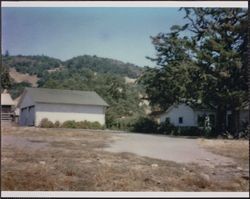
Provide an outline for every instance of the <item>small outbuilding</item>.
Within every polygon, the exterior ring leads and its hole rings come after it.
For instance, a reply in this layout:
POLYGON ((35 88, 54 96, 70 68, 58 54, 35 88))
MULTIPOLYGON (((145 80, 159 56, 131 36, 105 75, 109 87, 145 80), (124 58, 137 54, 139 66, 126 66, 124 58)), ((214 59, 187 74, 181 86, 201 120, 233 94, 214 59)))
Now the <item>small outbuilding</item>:
POLYGON ((19 124, 22 126, 39 126, 42 119, 46 118, 51 121, 54 122, 58 121, 62 123, 69 120, 80 121, 86 120, 92 122, 98 121, 103 126, 105 123, 105 111, 108 105, 96 92, 90 91, 66 90, 55 89, 39 88, 25 88, 23 93, 18 104, 18 108, 20 109, 20 113, 19 124))
POLYGON ((4 90, 1 94, 1 119, 2 121, 5 120, 11 121, 12 119, 12 117, 14 113, 14 108, 15 104, 13 100, 7 90, 4 90))

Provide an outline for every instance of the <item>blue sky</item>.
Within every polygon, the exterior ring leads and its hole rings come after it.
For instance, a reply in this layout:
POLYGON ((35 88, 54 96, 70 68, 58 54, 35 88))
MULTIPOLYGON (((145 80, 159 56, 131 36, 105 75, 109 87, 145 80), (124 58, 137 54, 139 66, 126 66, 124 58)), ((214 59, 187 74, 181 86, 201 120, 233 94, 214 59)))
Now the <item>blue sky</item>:
POLYGON ((2 52, 9 51, 11 55, 15 55, 19 54, 26 55, 46 55, 64 60, 80 55, 86 54, 112 58, 136 64, 140 66, 152 66, 155 64, 145 58, 147 56, 153 57, 155 53, 154 47, 151 43, 150 36, 154 36, 161 32, 169 32, 171 26, 175 24, 184 24, 183 11, 178 11, 179 8, 85 8, 2 8, 2 52))

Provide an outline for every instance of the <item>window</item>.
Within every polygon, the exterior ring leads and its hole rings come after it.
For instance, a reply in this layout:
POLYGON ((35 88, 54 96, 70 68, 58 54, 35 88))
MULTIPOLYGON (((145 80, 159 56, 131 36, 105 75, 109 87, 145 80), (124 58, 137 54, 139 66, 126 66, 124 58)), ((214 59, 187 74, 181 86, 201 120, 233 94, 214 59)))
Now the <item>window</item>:
POLYGON ((183 122, 183 117, 179 117, 179 124, 182 124, 183 122))

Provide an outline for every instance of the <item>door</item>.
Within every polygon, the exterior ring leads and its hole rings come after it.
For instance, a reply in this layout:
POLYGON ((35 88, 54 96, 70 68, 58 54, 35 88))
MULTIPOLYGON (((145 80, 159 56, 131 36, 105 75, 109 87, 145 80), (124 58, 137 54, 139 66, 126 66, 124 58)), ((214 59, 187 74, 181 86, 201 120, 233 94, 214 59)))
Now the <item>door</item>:
POLYGON ((30 126, 34 126, 35 114, 35 107, 34 106, 30 106, 29 108, 28 106, 28 120, 27 118, 28 124, 26 125, 30 126))

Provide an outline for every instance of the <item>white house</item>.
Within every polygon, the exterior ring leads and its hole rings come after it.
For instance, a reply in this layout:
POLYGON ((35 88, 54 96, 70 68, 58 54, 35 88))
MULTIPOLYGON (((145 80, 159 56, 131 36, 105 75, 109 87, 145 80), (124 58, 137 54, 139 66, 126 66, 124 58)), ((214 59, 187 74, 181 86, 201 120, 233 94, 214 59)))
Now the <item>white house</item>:
POLYGON ((184 103, 179 103, 181 104, 175 104, 171 106, 164 112, 158 115, 158 123, 161 123, 166 121, 166 119, 168 119, 170 123, 171 123, 176 126, 199 126, 199 123, 205 115, 208 115, 210 118, 210 120, 215 121, 215 113, 213 110, 209 109, 200 108, 191 106, 184 103))
POLYGON ((23 93, 18 104, 18 108, 20 109, 20 113, 19 124, 23 126, 38 126, 43 118, 47 118, 49 120, 53 122, 59 121, 61 123, 68 120, 82 121, 86 120, 92 122, 96 121, 103 125, 105 122, 105 111, 108 105, 96 92, 83 91, 71 90, 45 89, 47 88, 25 88, 23 93))

